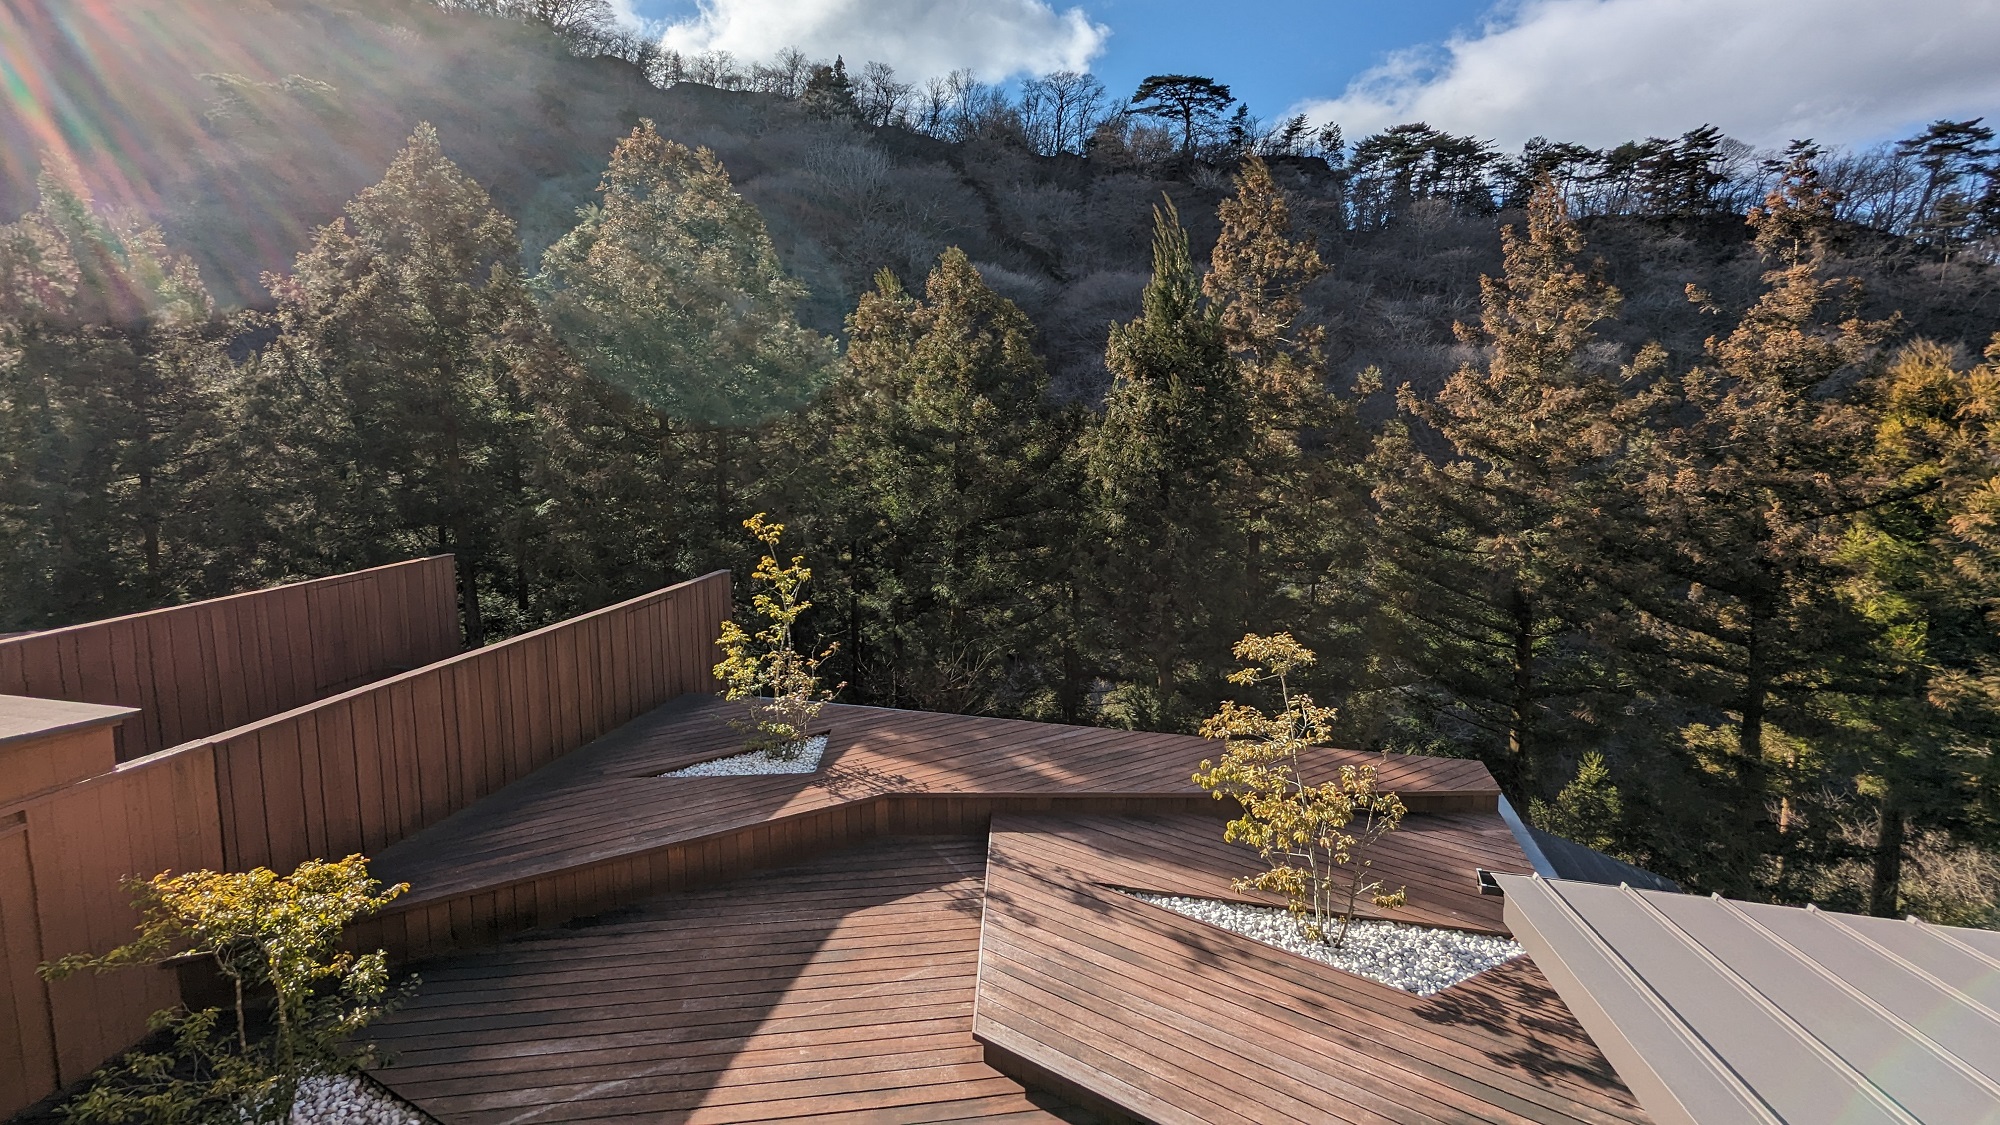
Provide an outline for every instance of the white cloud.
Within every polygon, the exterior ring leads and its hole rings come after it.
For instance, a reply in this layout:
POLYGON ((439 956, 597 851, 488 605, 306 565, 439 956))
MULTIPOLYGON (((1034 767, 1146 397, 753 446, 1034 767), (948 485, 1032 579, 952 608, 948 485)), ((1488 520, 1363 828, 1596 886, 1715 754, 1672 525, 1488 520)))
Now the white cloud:
POLYGON ((784 48, 796 47, 816 57, 844 56, 853 68, 869 60, 889 63, 908 81, 968 67, 984 80, 993 81, 1017 74, 1086 69, 1110 33, 1074 7, 1060 13, 1042 0, 702 0, 698 14, 664 27, 664 45, 683 54, 722 49, 744 60, 765 60, 784 48))
POLYGON ((1437 47, 1404 52, 1356 79, 1342 96, 1299 106, 1316 122, 1338 121, 1351 139, 1411 120, 1513 146, 1533 135, 1600 146, 1645 136, 1673 136, 1706 122, 1751 143, 1773 145, 1808 135, 1823 142, 1856 143, 1877 140, 1938 117, 2000 115, 2000 0, 1526 0, 1505 6, 1483 29, 1437 47))

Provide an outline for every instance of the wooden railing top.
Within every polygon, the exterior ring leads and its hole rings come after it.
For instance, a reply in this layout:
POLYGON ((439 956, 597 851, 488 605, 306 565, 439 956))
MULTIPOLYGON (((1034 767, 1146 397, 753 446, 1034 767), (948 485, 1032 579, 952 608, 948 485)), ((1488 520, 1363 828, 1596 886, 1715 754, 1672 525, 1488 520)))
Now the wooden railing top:
POLYGON ((657 598, 666 591, 692 585, 729 572, 717 571, 660 590, 656 590, 526 632, 383 678, 237 727, 166 749, 143 758, 121 764, 121 768, 138 766, 150 758, 156 758, 197 747, 225 743, 256 734, 259 730, 283 725, 315 712, 354 699, 434 675, 453 667, 492 657, 511 648, 528 647, 548 635, 564 631, 595 618, 608 617, 657 598))
POLYGON ((138 708, 66 701, 0 694, 0 746, 120 722, 138 712, 138 708))
POLYGON ((257 599, 305 587, 323 587, 368 580, 384 572, 419 564, 452 559, 450 554, 414 558, 333 575, 305 579, 187 602, 45 629, 0 634, 0 646, 32 640, 46 640, 53 637, 97 629, 110 625, 136 622, 230 603, 257 599))

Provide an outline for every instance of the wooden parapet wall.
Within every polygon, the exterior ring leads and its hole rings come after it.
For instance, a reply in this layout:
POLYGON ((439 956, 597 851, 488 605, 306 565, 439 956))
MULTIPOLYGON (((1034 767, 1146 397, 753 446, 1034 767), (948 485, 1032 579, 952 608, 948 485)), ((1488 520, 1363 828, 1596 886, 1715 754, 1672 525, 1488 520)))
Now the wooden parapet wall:
POLYGON ((0 1118, 74 1082, 145 1034, 147 1015, 177 1001, 174 979, 165 971, 133 970, 45 985, 32 975, 35 963, 73 952, 102 952, 132 937, 136 917, 119 882, 165 870, 291 868, 304 859, 370 853, 428 825, 679 694, 713 692, 714 639, 731 609, 730 575, 718 572, 118 766, 111 771, 0 807, 0 969, 11 1004, 0 1003, 0 1118))
POLYGON ((718 572, 433 664, 204 741, 215 758, 225 860, 232 871, 261 865, 284 870, 307 858, 373 852, 412 834, 681 694, 714 692, 715 640, 731 606, 729 573, 718 572))
POLYGON ((119 759, 128 760, 234 728, 456 653, 460 647, 453 559, 446 555, 0 640, 0 693, 135 707, 142 711, 121 729, 119 759))

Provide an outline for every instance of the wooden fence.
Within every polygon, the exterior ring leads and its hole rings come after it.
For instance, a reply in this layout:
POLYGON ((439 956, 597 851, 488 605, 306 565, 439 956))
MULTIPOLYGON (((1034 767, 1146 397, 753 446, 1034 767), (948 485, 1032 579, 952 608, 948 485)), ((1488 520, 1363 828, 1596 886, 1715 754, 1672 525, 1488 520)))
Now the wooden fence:
POLYGON ((198 867, 288 869, 306 858, 373 852, 429 825, 681 693, 713 691, 713 641, 730 608, 730 575, 718 572, 148 757, 12 807, 0 808, 0 980, 15 982, 15 1019, 0 1025, 0 1116, 55 1090, 33 1059, 53 1059, 54 1082, 72 1083, 144 1034, 146 1015, 175 1001, 174 981, 166 971, 134 970, 42 986, 24 966, 72 951, 102 951, 129 937, 136 917, 118 887, 121 877, 198 867))
POLYGON ((0 694, 140 707, 141 713, 121 729, 119 759, 128 760, 234 728, 456 653, 460 647, 453 558, 446 555, 0 640, 0 694))

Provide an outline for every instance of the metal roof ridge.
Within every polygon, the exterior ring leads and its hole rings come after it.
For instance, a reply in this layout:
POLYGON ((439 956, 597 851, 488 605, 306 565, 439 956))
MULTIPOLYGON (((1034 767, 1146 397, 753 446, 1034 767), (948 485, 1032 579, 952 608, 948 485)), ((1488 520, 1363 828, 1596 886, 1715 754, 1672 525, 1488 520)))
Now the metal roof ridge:
MULTIPOLYGON (((1554 884, 1559 880, 1547 880, 1536 874, 1533 879, 1542 884, 1549 898, 1589 944, 1638 995, 1671 1032, 1683 1041, 1698 1061, 1718 1077, 1745 1106, 1758 1113, 1765 1125, 1784 1125, 1783 1117, 1722 1056, 1631 964, 1574 906, 1554 884)), ((1672 1095, 1672 1087, 1662 1082, 1662 1088, 1672 1095)), ((1621 889, 1631 890, 1628 884, 1620 884, 1621 889)))
POLYGON ((1536 874, 1549 879, 1559 878, 1558 873, 1507 798, 1503 793, 1497 799, 1497 810, 1536 874))
MULTIPOLYGON (((1945 981, 1921 966, 1883 945, 1843 920, 1840 914, 1821 910, 1810 903, 1805 910, 1840 930, 1878 955, 1945 993, 1960 1000, 1988 1021, 2000 1026, 2000 1012, 1979 999, 1945 981)), ((2000 969, 2000 962, 1933 926, 1913 917, 1909 920, 1928 935, 2000 969)))
POLYGON ((1910 921, 1922 932, 1984 962, 1995 969, 2000 971, 2000 960, 1960 939, 1954 937, 1948 932, 1948 928, 1934 925, 1911 916, 1910 921))
POLYGON ((1920 1029, 1895 1013, 1743 910, 1736 904, 1717 894, 1711 897, 1718 905, 1772 943, 1914 1041, 1924 1046, 1953 1069, 1958 1071, 2000 1102, 2000 1084, 1920 1029))
POLYGON ((1841 1074, 1893 1118, 1908 1125, 1924 1125, 1921 1121, 1873 1082, 1868 1076, 1821 1040, 1790 1014, 1757 989, 1711 950, 1628 884, 1621 884, 1619 890, 1629 896, 1686 948, 1711 967, 1724 980, 1793 1035, 1795 1039, 1841 1074))

